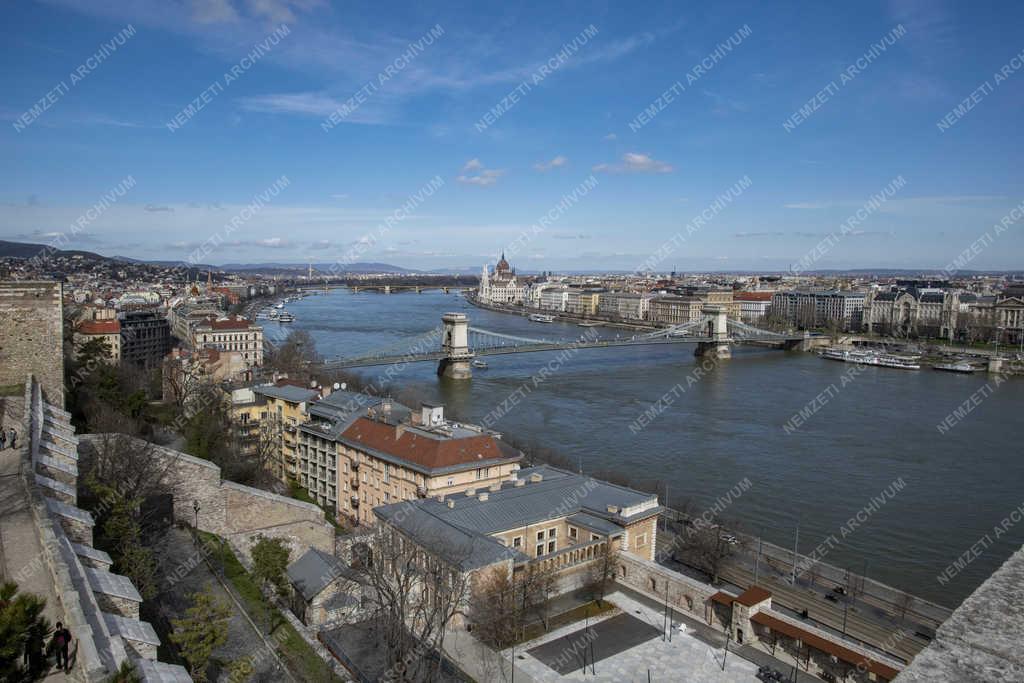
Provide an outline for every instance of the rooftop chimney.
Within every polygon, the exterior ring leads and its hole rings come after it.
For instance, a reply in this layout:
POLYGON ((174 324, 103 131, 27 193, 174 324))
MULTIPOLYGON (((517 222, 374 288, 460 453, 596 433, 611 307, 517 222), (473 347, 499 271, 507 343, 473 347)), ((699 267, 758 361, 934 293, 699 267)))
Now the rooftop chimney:
POLYGON ((439 426, 444 424, 444 410, 442 405, 436 405, 424 403, 421 406, 420 422, 426 428, 439 426))
POLYGON ((484 502, 488 500, 489 496, 490 495, 486 492, 481 492, 478 497, 478 501, 484 502))
POLYGON ((525 485, 526 481, 521 479, 517 479, 516 481, 515 479, 514 486, 517 487, 521 487, 525 485))
POLYGON ((468 497, 472 497, 476 495, 476 489, 474 488, 469 488, 465 491, 465 495, 468 497))
POLYGON ((543 477, 541 473, 531 473, 528 480, 532 483, 537 483, 541 482, 543 477))
POLYGON ((454 500, 450 499, 448 500, 447 501, 447 507, 450 508, 454 508, 455 504, 454 500))

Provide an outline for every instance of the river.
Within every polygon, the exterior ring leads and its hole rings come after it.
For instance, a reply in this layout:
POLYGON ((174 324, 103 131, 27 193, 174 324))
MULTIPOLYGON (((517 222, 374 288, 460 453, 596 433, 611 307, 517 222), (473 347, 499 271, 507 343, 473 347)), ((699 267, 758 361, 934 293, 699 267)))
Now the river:
MULTIPOLYGON (((589 470, 614 469, 636 479, 656 480, 673 507, 686 499, 705 507, 747 478, 751 485, 724 513, 767 541, 792 548, 798 523, 800 550, 825 552, 824 561, 860 573, 866 562, 868 576, 953 608, 1024 542, 1024 464, 1021 449, 1024 378, 1011 378, 997 385, 990 376, 852 366, 797 352, 739 348, 731 359, 702 373, 690 345, 672 345, 495 356, 466 383, 438 379, 434 363, 407 364, 394 381, 446 406, 463 421, 476 422, 497 418, 494 428, 525 441, 538 440, 589 470), (937 426, 973 395, 976 405, 943 434, 937 426), (551 369, 545 380, 535 381, 545 364, 551 369), (794 429, 794 418, 803 409, 806 419, 794 429), (967 565, 946 571, 963 555, 967 565)), ((444 311, 464 311, 474 326, 514 335, 555 339, 575 339, 588 330, 569 323, 538 324, 520 317, 473 308, 458 295, 437 291, 385 294, 338 289, 288 304, 297 319, 291 326, 266 322, 268 338, 298 327, 311 333, 323 357, 358 356, 388 348, 402 354, 417 337, 437 326, 444 311)), ((600 327, 596 331, 605 338, 632 333, 600 327)), ((366 369, 369 378, 383 368, 366 369)))

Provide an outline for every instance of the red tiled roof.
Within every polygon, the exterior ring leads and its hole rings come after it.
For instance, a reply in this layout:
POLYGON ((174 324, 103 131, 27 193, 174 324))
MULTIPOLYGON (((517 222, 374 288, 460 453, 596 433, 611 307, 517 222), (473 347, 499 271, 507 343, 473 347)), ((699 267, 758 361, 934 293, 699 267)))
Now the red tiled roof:
POLYGON ((732 603, 735 598, 736 597, 728 593, 722 591, 718 591, 710 597, 710 600, 717 603, 731 607, 732 603))
POLYGON ((752 586, 745 590, 741 595, 736 598, 736 602, 748 607, 750 607, 767 599, 771 598, 772 594, 764 588, 757 586, 752 586))
POLYGON ((734 295, 734 301, 770 301, 772 297, 772 292, 736 292, 734 295))
POLYGON ((508 453, 502 451, 496 439, 489 435, 479 435, 462 438, 431 438, 417 434, 409 429, 400 429, 394 426, 363 417, 355 421, 342 435, 346 439, 359 443, 371 449, 391 455, 428 468, 440 468, 510 457, 508 453))
POLYGON ((97 335, 111 335, 120 333, 120 322, 115 319, 111 320, 94 320, 81 322, 78 326, 77 331, 82 334, 97 335))
POLYGON ((230 318, 232 319, 218 320, 214 320, 210 323, 212 330, 246 330, 250 327, 251 323, 249 320, 242 318, 230 318))
POLYGON ((894 679, 899 672, 895 669, 864 655, 765 613, 761 611, 751 616, 751 620, 789 637, 796 639, 813 648, 826 653, 855 666, 862 666, 868 671, 888 681, 894 679))

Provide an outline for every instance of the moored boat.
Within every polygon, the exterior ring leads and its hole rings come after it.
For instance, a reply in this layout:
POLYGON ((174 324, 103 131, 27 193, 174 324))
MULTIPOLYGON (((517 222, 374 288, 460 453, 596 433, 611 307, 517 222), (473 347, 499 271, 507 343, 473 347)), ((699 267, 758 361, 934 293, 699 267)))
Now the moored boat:
POLYGON ((547 323, 553 323, 555 319, 552 315, 534 313, 529 316, 529 320, 534 322, 547 323))

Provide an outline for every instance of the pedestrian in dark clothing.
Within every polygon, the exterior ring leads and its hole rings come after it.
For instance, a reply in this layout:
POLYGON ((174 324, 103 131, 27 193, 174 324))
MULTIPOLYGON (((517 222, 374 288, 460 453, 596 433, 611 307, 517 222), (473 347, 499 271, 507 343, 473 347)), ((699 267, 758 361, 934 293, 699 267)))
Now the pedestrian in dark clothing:
POLYGON ((0 450, 6 449, 6 431, 5 433, 1 427, 0 429, 0 450))
POLYGON ((57 666, 66 672, 69 666, 69 649, 71 638, 69 630, 65 628, 61 622, 57 622, 56 627, 51 642, 52 649, 56 652, 57 666))
POLYGON ((13 427, 9 431, 9 439, 11 448, 16 448, 17 433, 13 427))

